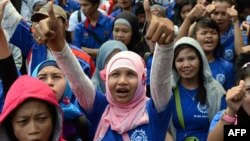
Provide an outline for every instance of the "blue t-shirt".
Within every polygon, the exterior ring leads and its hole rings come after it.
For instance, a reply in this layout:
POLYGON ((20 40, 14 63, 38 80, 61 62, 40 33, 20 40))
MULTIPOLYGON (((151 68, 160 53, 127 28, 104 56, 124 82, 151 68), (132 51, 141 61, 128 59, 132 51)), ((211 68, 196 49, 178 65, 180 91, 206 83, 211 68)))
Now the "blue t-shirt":
POLYGON ((218 111, 214 116, 210 124, 209 131, 209 132, 213 130, 215 127, 217 123, 218 123, 221 118, 222 114, 223 114, 224 110, 220 110, 222 111, 218 111))
POLYGON ((174 102, 173 118, 172 118, 174 126, 176 129, 176 141, 183 141, 188 137, 195 137, 200 141, 206 141, 207 139, 208 132, 209 126, 209 120, 207 112, 207 105, 201 105, 201 103, 195 100, 195 96, 197 95, 198 89, 189 90, 189 89, 184 88, 182 84, 180 83, 179 82, 178 86, 180 98, 182 112, 185 126, 184 130, 181 126, 180 122, 178 119, 177 112, 176 103, 174 102))
POLYGON ((223 86, 226 91, 232 87, 234 86, 235 80, 235 76, 234 67, 232 63, 223 59, 224 58, 216 58, 213 62, 209 63, 210 68, 212 73, 213 78, 217 80, 223 86))
POLYGON ((146 84, 149 85, 150 85, 150 75, 152 64, 153 58, 153 54, 150 54, 147 59, 146 61, 147 75, 146 84))
MULTIPOLYGON (((81 7, 80 3, 76 2, 78 1, 72 0, 65 0, 65 5, 61 6, 65 11, 69 13, 71 13, 75 11, 80 9, 81 7)), ((55 4, 60 6, 59 4, 59 0, 55 0, 54 4, 55 2, 55 4)))
POLYGON ((99 49, 102 44, 108 40, 112 38, 113 19, 112 17, 103 15, 104 14, 100 13, 98 21, 94 27, 90 24, 88 19, 86 19, 84 23, 81 23, 77 25, 75 31, 74 30, 73 44, 79 48, 81 49, 81 47, 85 47, 93 49, 99 49))
MULTIPOLYGON (((146 105, 146 109, 148 113, 149 117, 149 124, 142 125, 133 129, 127 132, 129 136, 132 141, 142 140, 141 141, 149 140, 147 141, 161 141, 165 140, 165 138, 169 123, 172 112, 173 99, 170 99, 169 103, 164 111, 160 113, 157 113, 152 99, 151 99, 147 101, 146 105)), ((86 115, 90 122, 92 126, 91 134, 92 136, 93 137, 96 130, 101 117, 108 103, 105 95, 99 92, 96 93, 95 101, 93 107, 92 113, 86 113, 86 115)), ((121 141, 123 140, 121 135, 114 131, 109 127, 109 128, 105 135, 103 139, 103 141, 121 141)))
MULTIPOLYGON (((233 26, 229 26, 231 27, 224 33, 220 36, 220 42, 223 48, 223 50, 222 54, 219 55, 226 60, 230 61, 230 62, 234 63, 236 55, 234 47, 234 30, 233 26)), ((246 36, 242 33, 243 39, 245 43, 247 39, 247 38, 244 37, 246 36)))

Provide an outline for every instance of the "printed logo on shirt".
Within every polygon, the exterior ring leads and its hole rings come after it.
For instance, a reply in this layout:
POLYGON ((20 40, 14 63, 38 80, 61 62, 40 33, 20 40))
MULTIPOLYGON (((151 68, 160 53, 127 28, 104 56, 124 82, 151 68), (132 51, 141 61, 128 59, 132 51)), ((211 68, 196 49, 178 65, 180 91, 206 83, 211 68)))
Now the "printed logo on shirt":
POLYGON ((89 36, 87 32, 85 32, 83 33, 84 37, 84 38, 88 38, 88 36, 89 36))
POLYGON ((146 135, 145 131, 141 129, 142 130, 135 130, 132 135, 131 137, 131 141, 148 141, 147 135, 146 135))
POLYGON ((222 84, 223 85, 225 81, 225 75, 223 74, 217 74, 216 76, 216 80, 220 82, 220 84, 222 84))
POLYGON ((206 114, 207 112, 207 105, 205 105, 207 104, 203 105, 199 102, 198 101, 197 108, 199 111, 200 112, 203 114, 206 114))
POLYGON ((224 55, 224 59, 229 60, 233 60, 234 56, 234 54, 232 50, 231 49, 227 49, 226 51, 225 49, 224 55))

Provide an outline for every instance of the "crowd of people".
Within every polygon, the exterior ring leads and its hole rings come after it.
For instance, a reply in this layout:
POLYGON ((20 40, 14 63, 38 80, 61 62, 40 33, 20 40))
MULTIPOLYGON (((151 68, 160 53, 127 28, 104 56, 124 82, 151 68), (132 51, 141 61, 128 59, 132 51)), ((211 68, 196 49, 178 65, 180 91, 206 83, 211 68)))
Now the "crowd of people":
POLYGON ((26 141, 30 140, 53 141, 147 141, 224 141, 224 125, 231 125, 250 124, 250 97, 250 21, 247 21, 247 17, 250 13, 250 3, 245 0, 122 0, 58 0, 54 1, 40 0, 0 0, 0 136, 3 141, 26 141))

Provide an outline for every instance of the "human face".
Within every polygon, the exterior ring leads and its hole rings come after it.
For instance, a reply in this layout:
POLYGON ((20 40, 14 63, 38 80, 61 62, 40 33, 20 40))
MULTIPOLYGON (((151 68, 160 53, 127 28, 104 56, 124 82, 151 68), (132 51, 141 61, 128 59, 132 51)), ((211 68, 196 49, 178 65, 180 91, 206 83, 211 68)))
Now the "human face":
POLYGON ((247 114, 250 115, 250 107, 249 109, 250 105, 250 77, 246 77, 244 81, 245 81, 245 87, 244 87, 246 95, 245 96, 243 102, 243 107, 247 114))
POLYGON ((211 28, 205 27, 198 27, 196 34, 196 40, 199 42, 205 53, 209 53, 214 52, 215 48, 217 47, 219 36, 216 30, 211 28))
POLYGON ((198 56, 195 51, 194 49, 190 48, 185 48, 181 50, 174 61, 176 69, 182 81, 183 80, 197 80, 198 76, 198 74, 200 67, 200 62, 198 56))
POLYGON ((52 114, 51 113, 48 105, 42 101, 32 99, 34 100, 29 100, 22 104, 16 111, 13 115, 12 121, 11 121, 13 129, 14 134, 18 140, 19 141, 49 141, 53 128, 52 118, 52 114))
POLYGON ((125 24, 121 23, 118 23, 114 25, 113 34, 114 39, 122 42, 126 45, 129 45, 130 42, 132 37, 132 29, 125 24))
POLYGON ((181 10, 181 14, 180 12, 182 19, 185 19, 186 15, 192 10, 192 5, 190 4, 186 5, 184 5, 181 10))
POLYGON ((58 101, 60 100, 64 93, 66 86, 66 82, 65 78, 62 73, 57 67, 51 66, 47 66, 43 68, 38 74, 38 79, 42 81, 43 81, 49 85, 55 94, 58 101))
POLYGON ((138 77, 136 72, 130 69, 126 68, 119 68, 113 71, 109 74, 108 85, 111 95, 115 102, 123 104, 129 103, 132 100, 137 89, 138 83, 138 77))
POLYGON ((81 9, 85 16, 88 17, 89 16, 97 10, 97 9, 92 3, 87 0, 81 0, 80 6, 81 4, 81 9))
POLYGON ((132 0, 118 0, 118 5, 123 9, 129 9, 130 8, 132 4, 132 0))
POLYGON ((231 20, 227 13, 227 8, 230 8, 230 4, 226 2, 215 2, 216 7, 214 12, 211 14, 211 18, 215 20, 219 27, 220 33, 224 33, 229 27, 231 23, 231 20))

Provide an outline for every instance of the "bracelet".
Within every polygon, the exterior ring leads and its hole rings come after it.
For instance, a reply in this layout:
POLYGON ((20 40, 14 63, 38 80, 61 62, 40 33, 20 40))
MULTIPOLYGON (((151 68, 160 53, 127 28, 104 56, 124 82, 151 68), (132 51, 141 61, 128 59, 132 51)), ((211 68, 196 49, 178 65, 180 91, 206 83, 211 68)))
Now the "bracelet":
POLYGON ((237 119, 237 115, 236 115, 233 117, 226 114, 226 113, 225 111, 221 117, 221 119, 229 123, 235 123, 236 119, 237 119))

